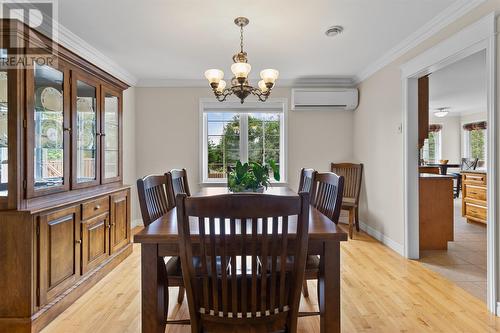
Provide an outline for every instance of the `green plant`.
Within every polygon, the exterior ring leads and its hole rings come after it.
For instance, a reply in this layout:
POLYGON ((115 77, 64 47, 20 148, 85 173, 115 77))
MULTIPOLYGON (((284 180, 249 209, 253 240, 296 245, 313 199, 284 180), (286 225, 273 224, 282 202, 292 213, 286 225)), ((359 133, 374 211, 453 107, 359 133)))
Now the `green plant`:
POLYGON ((228 174, 228 186, 231 191, 236 192, 249 191, 247 190, 255 191, 262 187, 267 188, 270 184, 270 173, 271 169, 275 180, 279 181, 280 177, 279 168, 273 160, 269 160, 268 165, 262 165, 259 163, 253 162, 244 164, 238 161, 234 169, 228 174))

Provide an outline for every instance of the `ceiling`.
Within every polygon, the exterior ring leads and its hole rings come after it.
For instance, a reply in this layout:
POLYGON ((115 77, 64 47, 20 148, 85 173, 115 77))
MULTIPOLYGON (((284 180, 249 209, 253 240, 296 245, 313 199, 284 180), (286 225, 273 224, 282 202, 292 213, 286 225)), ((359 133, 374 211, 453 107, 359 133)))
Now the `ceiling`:
POLYGON ((282 81, 308 77, 352 76, 363 71, 416 31, 455 3, 463 0, 337 0, 294 1, 286 0, 260 1, 222 0, 216 1, 128 0, 115 1, 93 0, 59 0, 59 21, 64 26, 142 81, 146 80, 201 80, 206 68, 221 68, 229 78, 232 55, 239 49, 239 32, 232 20, 238 16, 246 16, 251 20, 245 31, 245 47, 253 69, 251 77, 256 78, 260 70, 266 68, 278 68, 282 81), (345 29, 342 35, 332 38, 325 37, 324 30, 333 25, 342 25, 345 29))
POLYGON ((436 108, 445 107, 450 107, 450 116, 456 115, 457 116, 467 114, 482 112, 487 112, 486 69, 486 54, 484 50, 463 59, 429 75, 429 84, 430 112, 434 112, 436 108))

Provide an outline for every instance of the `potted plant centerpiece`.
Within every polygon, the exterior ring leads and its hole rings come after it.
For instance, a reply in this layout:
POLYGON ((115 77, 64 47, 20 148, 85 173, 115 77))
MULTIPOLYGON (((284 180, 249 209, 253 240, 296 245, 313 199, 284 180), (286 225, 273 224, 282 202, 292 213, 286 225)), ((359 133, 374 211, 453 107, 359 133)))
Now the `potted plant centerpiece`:
POLYGON ((272 171, 275 180, 279 181, 280 177, 279 168, 273 160, 269 160, 268 164, 263 165, 255 162, 245 163, 238 161, 235 168, 228 174, 228 187, 233 192, 257 192, 262 193, 270 184, 270 172, 272 171))

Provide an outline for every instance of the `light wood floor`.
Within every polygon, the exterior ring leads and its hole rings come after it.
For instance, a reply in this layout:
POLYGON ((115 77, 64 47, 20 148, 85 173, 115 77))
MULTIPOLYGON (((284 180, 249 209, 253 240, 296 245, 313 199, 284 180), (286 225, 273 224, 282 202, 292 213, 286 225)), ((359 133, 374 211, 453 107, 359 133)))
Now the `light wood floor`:
MULTIPOLYGON (((500 320, 489 314, 484 303, 443 277, 427 269, 419 262, 406 260, 362 232, 342 245, 342 332, 468 332, 500 332, 500 320)), ((140 247, 135 245, 133 254, 48 326, 41 333, 87 333, 107 333, 140 332, 140 247)), ((187 318, 187 305, 174 306, 177 290, 171 288, 170 318, 187 318)), ((319 332, 319 317, 299 318, 299 332, 319 332)), ((317 302, 313 292, 315 285, 310 281, 311 300, 302 300, 302 308, 317 310, 317 302)), ((166 332, 190 332, 189 326, 167 326, 166 332)))

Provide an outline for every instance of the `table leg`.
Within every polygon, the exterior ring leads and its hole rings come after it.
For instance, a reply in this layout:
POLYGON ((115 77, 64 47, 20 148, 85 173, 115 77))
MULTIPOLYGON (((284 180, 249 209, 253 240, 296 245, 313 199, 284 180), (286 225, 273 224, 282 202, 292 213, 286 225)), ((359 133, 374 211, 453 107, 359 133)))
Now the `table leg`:
POLYGON ((320 269, 318 283, 318 290, 320 317, 320 332, 325 333, 335 333, 341 331, 341 311, 340 288, 340 242, 336 241, 326 241, 323 246, 323 253, 320 260, 320 269))
POLYGON ((158 266, 162 263, 158 259, 158 248, 157 244, 141 244, 141 287, 142 293, 141 297, 142 325, 142 333, 164 333, 166 324, 165 315, 165 310, 168 306, 164 300, 169 298, 164 296, 164 288, 161 278, 161 268, 158 266))

